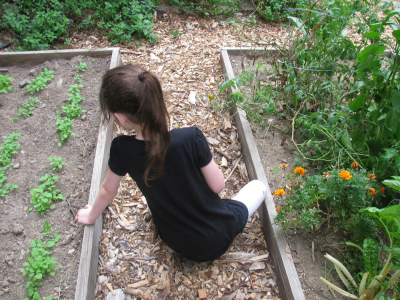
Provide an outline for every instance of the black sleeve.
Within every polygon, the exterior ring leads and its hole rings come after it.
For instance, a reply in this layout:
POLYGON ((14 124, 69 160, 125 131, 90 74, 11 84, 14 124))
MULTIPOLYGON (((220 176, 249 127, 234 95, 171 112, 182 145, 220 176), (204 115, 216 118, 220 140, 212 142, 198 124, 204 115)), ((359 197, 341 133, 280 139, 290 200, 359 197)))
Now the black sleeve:
POLYGON ((198 164, 200 168, 207 166, 209 164, 213 157, 211 152, 207 141, 203 133, 196 127, 195 128, 195 147, 197 154, 197 158, 198 164))
POLYGON ((119 150, 121 146, 121 142, 119 138, 118 137, 114 139, 113 138, 110 149, 110 155, 108 163, 110 170, 114 173, 119 176, 125 176, 127 172, 121 160, 121 154, 119 150))

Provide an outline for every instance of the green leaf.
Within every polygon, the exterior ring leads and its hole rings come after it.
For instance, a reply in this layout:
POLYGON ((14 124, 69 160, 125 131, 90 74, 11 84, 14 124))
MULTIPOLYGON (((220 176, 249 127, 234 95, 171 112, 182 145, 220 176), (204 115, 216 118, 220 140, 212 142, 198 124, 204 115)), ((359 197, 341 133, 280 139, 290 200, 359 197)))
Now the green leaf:
POLYGON ((389 180, 384 180, 383 183, 384 184, 392 188, 398 190, 396 191, 400 191, 400 178, 395 178, 397 179, 389 180))
POLYGON ((340 138, 340 143, 341 141, 342 145, 349 149, 352 149, 352 145, 349 134, 347 130, 346 129, 343 133, 343 134, 340 138))
POLYGON ((354 100, 349 102, 348 106, 352 111, 356 111, 360 109, 366 102, 366 96, 363 94, 362 94, 359 96, 354 100))
POLYGON ((378 243, 376 240, 369 238, 365 239, 364 238, 363 247, 363 253, 364 267, 366 272, 369 272, 371 277, 375 276, 379 265, 379 261, 378 257, 379 249, 378 243))
POLYGON ((396 39, 398 42, 400 39, 400 30, 394 30, 392 33, 393 35, 396 39))
POLYGON ((365 85, 364 81, 360 81, 356 82, 354 86, 353 86, 349 92, 350 93, 354 92, 358 90, 363 86, 365 86, 365 85))
POLYGON ((400 111, 400 90, 394 89, 393 88, 391 98, 392 106, 398 111, 400 111))
POLYGON ((390 110, 387 114, 385 120, 385 127, 392 132, 396 131, 399 121, 399 113, 395 110, 390 110))
POLYGON ((363 35, 364 38, 371 38, 376 37, 381 35, 381 33, 379 32, 369 32, 363 35))
POLYGON ((301 26, 301 30, 304 35, 306 35, 306 28, 305 24, 303 27, 303 23, 304 23, 301 19, 291 16, 287 17, 294 22, 296 26, 300 28, 301 26))
POLYGON ((39 253, 37 248, 33 248, 31 254, 33 257, 39 256, 38 255, 39 253))

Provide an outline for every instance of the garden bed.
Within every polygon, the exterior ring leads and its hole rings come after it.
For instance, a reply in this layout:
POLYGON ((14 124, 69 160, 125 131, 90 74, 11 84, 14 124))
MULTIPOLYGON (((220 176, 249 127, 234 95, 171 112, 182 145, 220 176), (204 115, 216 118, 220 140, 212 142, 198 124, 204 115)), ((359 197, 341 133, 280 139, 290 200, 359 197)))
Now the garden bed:
POLYGON ((29 255, 25 252, 30 249, 32 239, 42 239, 45 220, 53 227, 49 234, 57 233, 61 238, 51 249, 57 268, 53 277, 49 275, 44 278, 43 285, 38 290, 41 296, 52 296, 59 299, 87 299, 94 298, 94 291, 90 289, 91 282, 95 282, 97 267, 97 252, 99 233, 102 222, 101 217, 95 226, 80 227, 74 220, 74 215, 79 208, 93 201, 105 172, 112 127, 99 129, 100 115, 97 103, 97 98, 101 77, 107 69, 120 65, 119 47, 99 50, 71 50, 0 53, 0 65, 2 74, 13 78, 11 85, 14 89, 0 96, 0 120, 1 136, 8 136, 15 132, 21 133, 16 140, 20 145, 11 159, 12 165, 4 172, 8 179, 4 182, 20 186, 2 197, 1 210, 3 217, 1 221, 0 252, 4 258, 0 266, 2 270, 0 295, 2 299, 22 299, 28 296, 25 286, 29 276, 23 276, 21 270, 29 255), (56 131, 56 117, 63 104, 67 104, 69 90, 76 82, 76 75, 83 75, 80 90, 80 96, 86 99, 79 105, 84 112, 73 121, 72 131, 77 136, 70 136, 60 147, 60 133, 56 131), (30 191, 42 184, 39 179, 47 173, 57 177, 54 185, 67 200, 53 202, 55 208, 42 215, 33 208, 30 191), (42 90, 31 95, 27 93, 27 87, 20 87, 24 79, 33 80, 46 69, 53 71, 54 79, 42 90), (23 103, 30 101, 30 96, 39 100, 35 105, 34 113, 30 117, 17 116, 23 103), (53 170, 49 163, 48 157, 62 157, 66 162, 61 171, 53 170), (81 63, 87 66, 83 71, 76 70, 81 63))
MULTIPOLYGON (((274 219, 276 215, 276 207, 271 193, 269 189, 264 204, 259 209, 264 233, 275 270, 277 275, 280 294, 283 299, 305 299, 302 287, 290 252, 291 252, 282 229, 274 224, 274 219)), ((256 141, 254 137, 252 127, 246 118, 246 114, 241 108, 237 108, 232 113, 238 128, 239 138, 243 148, 243 153, 250 179, 256 179, 260 180, 269 188, 269 183, 264 169, 266 161, 261 159, 261 157, 265 158, 266 154, 260 151, 262 141, 256 141)), ((234 54, 236 57, 241 56, 238 60, 242 66, 248 65, 248 62, 256 59, 255 53, 267 50, 263 48, 225 48, 221 50, 221 66, 228 79, 232 79, 241 74, 235 74, 232 65, 231 58, 234 54), (253 54, 253 58, 249 58, 250 54, 253 54), (242 65, 243 57, 246 61, 242 65)), ((270 156, 271 160, 266 164, 270 170, 282 163, 288 163, 294 153, 286 148, 282 153, 281 138, 278 137, 279 132, 276 132, 276 138, 274 132, 274 143, 270 141, 264 141, 266 147, 272 151, 272 147, 281 153, 270 156)), ((229 93, 233 93, 237 91, 231 88, 229 93)), ((270 52, 276 52, 272 48, 270 52)))

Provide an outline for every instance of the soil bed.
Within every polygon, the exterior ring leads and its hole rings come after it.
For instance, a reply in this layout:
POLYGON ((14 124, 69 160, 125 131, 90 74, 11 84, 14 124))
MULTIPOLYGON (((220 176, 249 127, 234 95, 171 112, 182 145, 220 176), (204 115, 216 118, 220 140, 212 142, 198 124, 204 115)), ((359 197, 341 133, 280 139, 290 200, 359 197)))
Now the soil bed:
POLYGON ((0 96, 0 120, 1 136, 8 136, 15 131, 22 134, 17 140, 21 145, 17 154, 12 157, 13 166, 6 171, 7 183, 17 184, 19 188, 11 192, 1 199, 0 210, 2 217, 0 221, 0 254, 3 258, 0 264, 1 271, 0 280, 2 289, 0 295, 0 299, 22 299, 27 297, 26 283, 28 279, 22 275, 23 262, 27 261, 28 255, 26 251, 30 249, 31 240, 40 238, 43 233, 43 224, 47 220, 52 227, 51 233, 58 233, 62 238, 52 249, 56 264, 59 268, 54 277, 48 276, 43 280, 43 286, 37 290, 43 296, 52 296, 58 299, 73 299, 74 297, 83 231, 83 227, 76 225, 73 216, 77 209, 87 204, 91 180, 95 150, 100 120, 97 99, 101 76, 110 67, 110 58, 93 58, 82 56, 77 56, 69 60, 51 60, 35 66, 17 66, 7 67, 8 71, 2 74, 12 77, 13 91, 0 96), (68 89, 75 83, 76 69, 80 62, 87 63, 87 70, 78 74, 83 75, 80 93, 85 100, 78 106, 87 111, 75 119, 72 128, 76 136, 70 136, 62 146, 57 146, 61 138, 56 130, 55 117, 63 105, 68 103, 68 89), (34 209, 30 212, 32 206, 30 191, 40 185, 39 178, 47 173, 58 176, 56 187, 68 200, 55 202, 55 208, 42 216, 34 209), (32 95, 40 100, 32 116, 13 122, 20 106, 30 100, 25 88, 19 88, 19 83, 25 79, 33 80, 45 68, 53 71, 54 79, 45 89, 32 95), (61 172, 52 170, 47 157, 62 157, 66 162, 61 172))
MULTIPOLYGON (((333 247, 321 249, 321 245, 316 244, 312 247, 313 238, 311 232, 307 232, 303 230, 286 230, 285 235, 288 246, 286 252, 290 260, 292 260, 296 268, 306 300, 321 299, 331 299, 334 297, 327 286, 319 278, 324 277, 335 283, 336 285, 341 286, 341 281, 337 277, 335 272, 331 273, 323 254, 328 253, 338 258, 342 257, 339 251, 333 247)), ((271 126, 266 125, 263 131, 260 125, 250 122, 253 135, 268 182, 272 194, 278 189, 284 189, 289 185, 289 181, 286 176, 293 171, 293 165, 296 148, 291 141, 291 137, 283 133, 282 131, 291 132, 287 126, 290 126, 289 122, 274 115, 263 116, 265 122, 272 119, 271 126), (287 164, 287 169, 277 171, 273 170, 282 164, 287 164)), ((230 55, 230 60, 235 76, 239 76, 243 70, 248 71, 254 71, 254 67, 261 63, 268 67, 267 73, 261 69, 257 74, 258 79, 265 83, 268 76, 272 74, 271 65, 265 57, 261 56, 256 58, 244 54, 242 55, 230 55)), ((343 236, 339 233, 336 234, 331 232, 323 242, 327 245, 339 243, 343 240, 343 236)), ((274 201, 276 206, 280 205, 286 196, 285 194, 282 201, 279 197, 274 196, 274 201)), ((277 102, 278 112, 283 110, 282 105, 277 102)), ((321 239, 318 235, 322 233, 317 232, 316 240, 321 239)), ((342 298, 336 294, 337 299, 342 298)), ((337 247, 342 249, 342 245, 337 247)), ((250 92, 249 88, 246 93, 250 92)), ((300 138, 295 136, 296 139, 300 138)))

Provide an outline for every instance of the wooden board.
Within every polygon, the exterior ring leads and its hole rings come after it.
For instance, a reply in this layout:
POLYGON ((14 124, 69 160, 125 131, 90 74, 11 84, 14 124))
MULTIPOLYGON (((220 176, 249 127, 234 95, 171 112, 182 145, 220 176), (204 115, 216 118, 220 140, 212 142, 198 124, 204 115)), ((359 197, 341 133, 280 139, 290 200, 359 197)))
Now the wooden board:
MULTIPOLYGON (((275 269, 274 270, 277 277, 280 295, 283 300, 305 300, 304 295, 297 272, 293 263, 289 258, 286 252, 287 244, 283 229, 273 224, 276 214, 276 208, 269 187, 268 183, 250 126, 246 118, 246 112, 237 107, 233 113, 238 132, 248 173, 251 180, 256 179, 262 181, 267 187, 267 195, 264 203, 260 206, 259 211, 263 226, 263 230, 275 269)), ((235 77, 230 61, 229 55, 237 54, 246 55, 254 55, 254 51, 270 51, 274 53, 278 50, 271 48, 270 49, 264 48, 245 48, 225 48, 221 49, 221 57, 220 61, 224 74, 228 77, 225 79, 231 79, 235 77)), ((230 93, 234 93, 238 91, 230 87, 230 93)))
POLYGON ((85 49, 71 50, 73 49, 63 50, 34 51, 12 52, 4 52, 0 53, 0 67, 19 65, 23 64, 26 65, 36 65, 44 62, 50 59, 69 59, 76 56, 82 55, 92 57, 104 57, 112 55, 113 51, 118 48, 105 48, 101 49, 93 49, 89 50, 85 49))
MULTIPOLYGON (((93 226, 85 226, 83 237, 76 289, 75 294, 75 300, 95 300, 97 272, 99 252, 99 243, 101 235, 103 221, 101 215, 93 226)), ((110 68, 114 68, 122 64, 120 50, 119 48, 106 48, 104 49, 82 50, 55 50, 47 51, 7 52, 0 53, 0 67, 20 65, 36 65, 52 59, 69 59, 80 55, 92 57, 111 57, 110 68)), ((89 195, 88 203, 93 205, 93 203, 101 184, 105 177, 108 165, 109 151, 113 135, 113 120, 112 118, 106 127, 100 125, 92 174, 92 178, 89 195)))

